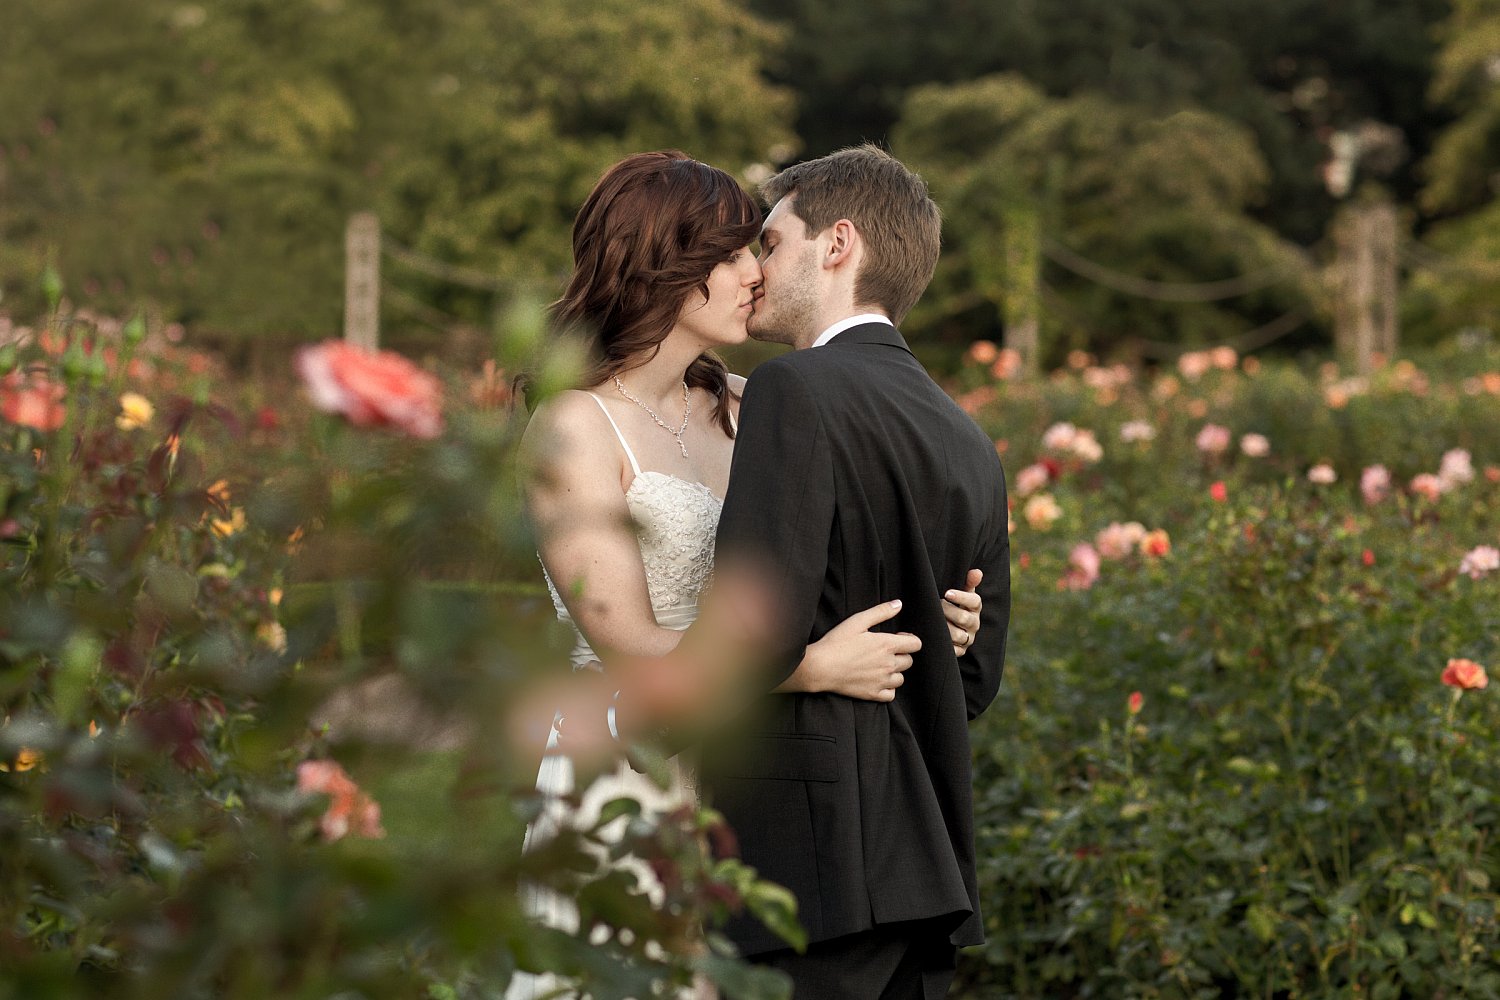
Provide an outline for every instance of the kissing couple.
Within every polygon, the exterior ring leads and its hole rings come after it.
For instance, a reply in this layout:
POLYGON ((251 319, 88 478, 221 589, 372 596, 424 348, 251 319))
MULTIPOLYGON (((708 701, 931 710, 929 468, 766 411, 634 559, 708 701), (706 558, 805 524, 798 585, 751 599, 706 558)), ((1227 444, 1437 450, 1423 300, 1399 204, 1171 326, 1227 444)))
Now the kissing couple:
MULTIPOLYGON (((810 945, 800 954, 749 917, 735 919, 725 931, 748 959, 789 973, 798 1000, 928 1000, 948 994, 958 948, 983 941, 976 877, 968 723, 992 703, 1001 678, 1010 605, 1007 501, 1002 468, 992 442, 926 374, 897 328, 930 282, 940 251, 940 213, 922 180, 884 151, 867 144, 789 167, 762 185, 766 215, 729 174, 674 151, 634 154, 605 171, 574 221, 572 277, 551 318, 557 335, 583 338, 587 359, 576 386, 539 404, 525 433, 527 506, 559 617, 575 626, 574 668, 608 669, 612 659, 666 656, 712 600, 714 563, 754 566, 775 608, 732 753, 700 746, 696 768, 681 764, 666 794, 623 765, 588 788, 578 809, 555 798, 573 792, 572 766, 555 724, 537 784, 553 800, 527 834, 532 846, 563 823, 590 822, 602 802, 627 794, 661 806, 700 799, 725 815, 747 865, 793 892, 810 945), (793 347, 739 379, 713 352, 749 338, 793 347)), ((607 725, 616 740, 632 715, 632 690, 625 688, 601 720, 567 718, 566 728, 607 725)), ((578 919, 569 902, 536 892, 526 902, 536 918, 564 928, 578 919)), ((545 996, 568 986, 544 975, 520 977, 509 997, 545 996)))

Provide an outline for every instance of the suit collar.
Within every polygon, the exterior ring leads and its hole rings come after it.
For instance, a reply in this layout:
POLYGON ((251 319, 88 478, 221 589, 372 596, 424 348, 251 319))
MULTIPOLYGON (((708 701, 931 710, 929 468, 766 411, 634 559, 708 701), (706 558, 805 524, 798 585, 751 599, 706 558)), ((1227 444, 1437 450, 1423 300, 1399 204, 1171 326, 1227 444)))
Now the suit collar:
POLYGON ((898 330, 888 323, 878 322, 862 324, 839 333, 823 347, 858 344, 891 346, 912 353, 906 342, 898 330))

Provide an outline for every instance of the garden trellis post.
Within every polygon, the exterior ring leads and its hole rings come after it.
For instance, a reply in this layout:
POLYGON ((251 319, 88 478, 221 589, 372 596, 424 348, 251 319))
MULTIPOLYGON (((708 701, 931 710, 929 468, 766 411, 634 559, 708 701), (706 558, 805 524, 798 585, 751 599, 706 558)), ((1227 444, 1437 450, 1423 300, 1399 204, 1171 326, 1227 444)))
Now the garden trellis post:
POLYGON ((380 219, 372 212, 359 212, 350 217, 346 230, 346 272, 344 338, 348 343, 371 350, 377 349, 379 340, 380 246, 380 219))
POLYGON ((1335 345, 1339 358, 1361 375, 1374 370, 1376 355, 1391 359, 1398 348, 1398 296, 1399 292, 1396 209, 1387 199, 1358 202, 1345 210, 1335 224, 1334 234, 1337 256, 1334 271, 1335 315, 1335 345))

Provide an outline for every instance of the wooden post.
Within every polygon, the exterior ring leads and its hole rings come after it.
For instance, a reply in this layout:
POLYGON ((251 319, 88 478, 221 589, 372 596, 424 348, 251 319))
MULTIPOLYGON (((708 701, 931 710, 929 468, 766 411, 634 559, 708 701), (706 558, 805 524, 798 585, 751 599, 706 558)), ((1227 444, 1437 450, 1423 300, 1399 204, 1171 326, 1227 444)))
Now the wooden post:
POLYGON ((1040 372, 1040 284, 1042 256, 1040 233, 1040 213, 1035 203, 1028 200, 1015 202, 1005 211, 1002 228, 1003 268, 1002 310, 1004 323, 1004 345, 1020 353, 1025 375, 1034 376, 1040 372))
POLYGON ((344 322, 344 339, 351 344, 370 350, 377 349, 379 340, 379 299, 380 229, 378 216, 371 212, 360 212, 351 216, 346 229, 346 298, 344 322))
POLYGON ((1334 273, 1335 287, 1335 347, 1339 358, 1361 375, 1372 372, 1377 354, 1392 360, 1398 347, 1398 266, 1396 211, 1388 200, 1352 204, 1335 224, 1334 237, 1338 252, 1334 273))

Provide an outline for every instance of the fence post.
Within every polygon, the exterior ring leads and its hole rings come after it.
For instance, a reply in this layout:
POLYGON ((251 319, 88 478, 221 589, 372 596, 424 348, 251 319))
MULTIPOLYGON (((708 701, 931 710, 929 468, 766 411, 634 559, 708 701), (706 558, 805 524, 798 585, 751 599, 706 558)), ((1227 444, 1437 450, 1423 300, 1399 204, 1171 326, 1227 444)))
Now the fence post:
POLYGON ((350 217, 346 230, 346 287, 344 325, 344 338, 348 343, 371 350, 377 349, 379 340, 380 227, 378 216, 371 212, 359 212, 350 217))
POLYGON ((1335 346, 1339 357, 1359 374, 1372 372, 1377 353, 1391 360, 1398 349, 1398 268, 1396 210, 1388 200, 1352 204, 1335 224, 1334 237, 1338 252, 1335 267, 1335 346))

